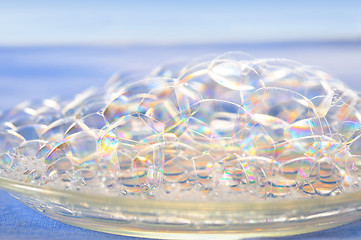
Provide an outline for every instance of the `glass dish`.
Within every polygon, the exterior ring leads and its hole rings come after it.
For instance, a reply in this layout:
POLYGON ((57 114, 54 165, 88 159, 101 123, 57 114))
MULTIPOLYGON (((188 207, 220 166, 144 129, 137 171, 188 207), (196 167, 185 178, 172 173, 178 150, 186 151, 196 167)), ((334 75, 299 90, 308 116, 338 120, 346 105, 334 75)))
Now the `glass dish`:
POLYGON ((152 238, 175 239, 236 239, 252 237, 277 236, 291 235, 312 232, 334 227, 354 221, 361 218, 361 192, 346 193, 331 197, 318 197, 306 199, 235 202, 206 202, 164 201, 144 199, 125 199, 100 195, 65 191, 30 185, 0 177, 0 187, 22 202, 41 213, 51 218, 71 225, 102 232, 131 236, 152 238))

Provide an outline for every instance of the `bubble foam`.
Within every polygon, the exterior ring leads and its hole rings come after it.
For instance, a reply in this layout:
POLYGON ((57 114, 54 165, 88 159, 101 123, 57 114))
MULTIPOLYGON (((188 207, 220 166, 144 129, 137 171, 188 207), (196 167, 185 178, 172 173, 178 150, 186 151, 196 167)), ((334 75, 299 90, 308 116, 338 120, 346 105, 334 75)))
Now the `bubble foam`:
POLYGON ((141 77, 136 74, 114 75, 103 88, 87 90, 70 101, 55 99, 22 103, 0 114, 0 176, 31 184, 69 190, 128 197, 150 198, 174 200, 241 200, 330 196, 358 190, 361 178, 361 115, 359 111, 361 100, 358 94, 341 82, 323 71, 294 61, 282 59, 256 59, 241 53, 227 53, 204 62, 190 61, 174 61, 158 67, 147 76, 141 77))

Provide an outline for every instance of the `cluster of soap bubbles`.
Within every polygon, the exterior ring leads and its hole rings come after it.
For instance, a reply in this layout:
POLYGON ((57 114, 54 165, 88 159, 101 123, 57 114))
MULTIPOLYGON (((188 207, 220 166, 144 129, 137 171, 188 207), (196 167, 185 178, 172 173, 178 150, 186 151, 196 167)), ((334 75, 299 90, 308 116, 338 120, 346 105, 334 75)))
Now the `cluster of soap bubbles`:
POLYGON ((14 179, 28 183, 85 192, 112 193, 121 196, 155 197, 187 200, 190 195, 209 200, 230 196, 241 199, 251 197, 266 198, 322 195, 335 195, 345 191, 356 191, 360 182, 361 148, 361 116, 359 111, 361 100, 357 93, 341 82, 321 70, 285 59, 254 59, 240 53, 228 53, 211 59, 195 62, 170 62, 157 68, 146 77, 139 77, 135 74, 113 76, 103 89, 92 89, 79 94, 71 101, 62 101, 51 99, 35 102, 26 102, 0 114, 0 176, 14 179))

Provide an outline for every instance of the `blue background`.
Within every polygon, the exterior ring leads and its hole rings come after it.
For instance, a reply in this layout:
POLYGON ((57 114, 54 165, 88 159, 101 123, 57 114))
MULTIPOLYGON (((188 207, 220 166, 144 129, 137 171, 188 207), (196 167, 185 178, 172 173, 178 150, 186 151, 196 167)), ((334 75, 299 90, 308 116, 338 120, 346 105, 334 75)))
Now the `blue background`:
POLYGON ((328 40, 356 40, 361 38, 361 2, 357 0, 315 0, 294 1, 278 0, 269 1, 265 0, 246 1, 228 0, 217 1, 213 0, 199 0, 167 1, 163 0, 143 1, 139 0, 127 1, 111 0, 97 1, 93 0, 83 1, 64 0, 60 1, 32 0, 34 1, 18 0, 7 1, 0 0, 0 45, 33 45, 76 44, 80 45, 89 44, 117 45, 122 44, 182 44, 232 42, 254 42, 328 40))

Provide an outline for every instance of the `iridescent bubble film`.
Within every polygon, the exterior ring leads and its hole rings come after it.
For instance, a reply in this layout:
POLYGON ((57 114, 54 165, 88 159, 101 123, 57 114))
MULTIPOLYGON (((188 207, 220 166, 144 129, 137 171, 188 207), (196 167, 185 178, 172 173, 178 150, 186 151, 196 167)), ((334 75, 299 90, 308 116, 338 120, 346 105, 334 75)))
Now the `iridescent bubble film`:
POLYGON ((31 184, 60 189, 126 197, 149 198, 176 200, 236 200, 245 201, 254 199, 291 198, 338 195, 344 192, 358 191, 361 179, 361 114, 358 110, 361 105, 361 100, 358 94, 337 79, 319 69, 286 59, 255 59, 243 53, 227 53, 217 57, 189 61, 173 61, 158 67, 146 76, 135 74, 114 75, 103 88, 91 89, 75 96, 73 100, 48 99, 22 103, 0 114, 0 176, 31 184))

